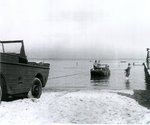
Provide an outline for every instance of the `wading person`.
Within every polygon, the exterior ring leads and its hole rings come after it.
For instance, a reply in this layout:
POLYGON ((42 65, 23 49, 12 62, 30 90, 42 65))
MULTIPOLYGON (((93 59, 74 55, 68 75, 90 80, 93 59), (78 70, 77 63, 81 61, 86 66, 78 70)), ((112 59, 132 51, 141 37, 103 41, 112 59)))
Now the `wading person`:
POLYGON ((125 70, 125 74, 126 78, 128 78, 130 74, 131 65, 132 64, 128 63, 128 66, 125 70))

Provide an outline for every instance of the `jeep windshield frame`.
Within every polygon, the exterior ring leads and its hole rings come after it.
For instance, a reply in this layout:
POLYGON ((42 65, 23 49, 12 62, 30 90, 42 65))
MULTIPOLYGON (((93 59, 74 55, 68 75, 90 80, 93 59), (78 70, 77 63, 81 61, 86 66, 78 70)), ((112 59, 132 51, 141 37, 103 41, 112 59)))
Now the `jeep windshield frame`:
POLYGON ((10 44, 15 43, 21 43, 20 53, 19 53, 21 57, 22 57, 26 58, 26 54, 25 53, 23 40, 13 40, 9 41, 0 41, 0 42, 2 46, 2 52, 4 53, 8 53, 4 51, 6 50, 5 49, 4 44, 7 44, 12 43, 10 44))

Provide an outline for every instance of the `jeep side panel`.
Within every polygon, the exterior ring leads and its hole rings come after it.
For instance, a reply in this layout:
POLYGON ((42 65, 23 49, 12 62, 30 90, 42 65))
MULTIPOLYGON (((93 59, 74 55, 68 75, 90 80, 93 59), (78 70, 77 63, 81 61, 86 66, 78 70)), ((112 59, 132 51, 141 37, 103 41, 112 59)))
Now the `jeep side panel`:
POLYGON ((32 85, 32 82, 35 77, 39 77, 40 78, 43 85, 43 87, 44 87, 47 81, 48 76, 49 72, 49 66, 35 66, 27 63, 27 64, 22 63, 18 63, 18 57, 16 55, 6 54, 1 54, 0 57, 1 58, 0 65, 0 73, 4 76, 7 88, 8 94, 15 94, 24 93, 29 91, 32 85))

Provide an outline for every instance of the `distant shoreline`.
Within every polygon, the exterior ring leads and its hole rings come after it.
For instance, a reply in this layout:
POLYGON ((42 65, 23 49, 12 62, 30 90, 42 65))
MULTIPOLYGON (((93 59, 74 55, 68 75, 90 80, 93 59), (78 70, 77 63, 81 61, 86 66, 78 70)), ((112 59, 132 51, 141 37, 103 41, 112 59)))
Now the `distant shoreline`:
MULTIPOLYGON (((34 59, 49 60, 90 60, 90 61, 94 60, 98 60, 98 58, 42 58, 38 57, 40 58, 34 58, 31 57, 27 58, 31 60, 34 59)), ((117 60, 121 61, 124 60, 122 61, 136 60, 146 60, 144 59, 133 59, 135 58, 121 59, 122 58, 118 59, 105 59, 101 58, 103 59, 100 58, 99 60, 117 60)))

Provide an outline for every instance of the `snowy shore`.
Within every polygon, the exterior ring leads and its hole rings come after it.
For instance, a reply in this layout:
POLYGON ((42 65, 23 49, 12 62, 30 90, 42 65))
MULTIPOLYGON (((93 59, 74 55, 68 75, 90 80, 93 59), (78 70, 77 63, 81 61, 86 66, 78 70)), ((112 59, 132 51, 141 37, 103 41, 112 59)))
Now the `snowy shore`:
MULTIPOLYGON (((7 102, 2 102, 0 106, 0 125, 21 125, 19 124, 26 125, 48 125, 52 123, 67 124, 65 123, 90 124, 103 124, 107 123, 114 124, 137 124, 141 123, 143 124, 150 123, 150 110, 138 104, 135 100, 128 97, 119 95, 116 91, 98 90, 80 90, 82 91, 69 92, 65 91, 59 92, 44 92, 40 99, 35 99, 31 98, 25 99, 20 99, 15 101, 7 102)), ((134 92, 132 91, 121 91, 125 93, 131 94, 134 92)))

